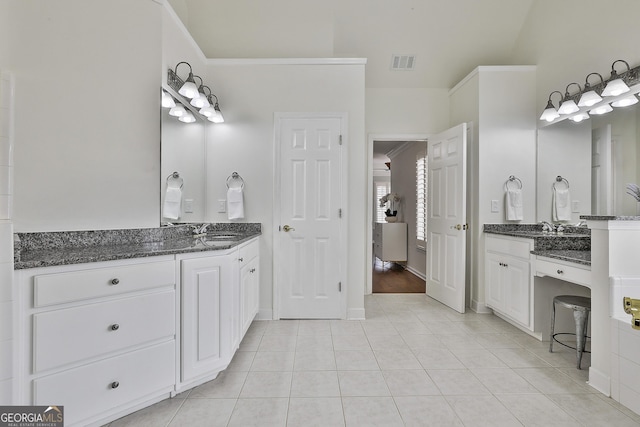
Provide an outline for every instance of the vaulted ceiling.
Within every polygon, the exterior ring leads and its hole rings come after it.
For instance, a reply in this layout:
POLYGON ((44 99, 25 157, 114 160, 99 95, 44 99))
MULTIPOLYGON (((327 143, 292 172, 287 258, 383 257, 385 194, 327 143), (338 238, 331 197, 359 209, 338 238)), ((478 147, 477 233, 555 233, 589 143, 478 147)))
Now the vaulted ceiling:
POLYGON ((531 7, 535 0, 261 0, 168 0, 207 58, 366 58, 366 86, 370 88, 450 88, 478 65, 508 65, 531 7), (394 54, 416 54, 415 68, 411 71, 391 71, 391 59, 394 54))

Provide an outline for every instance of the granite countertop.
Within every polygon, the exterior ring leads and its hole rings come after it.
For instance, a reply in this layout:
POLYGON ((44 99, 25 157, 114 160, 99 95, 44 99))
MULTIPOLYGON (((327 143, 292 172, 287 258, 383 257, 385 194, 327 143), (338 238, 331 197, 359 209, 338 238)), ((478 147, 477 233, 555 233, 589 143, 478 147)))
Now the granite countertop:
POLYGON ((534 249, 531 253, 538 256, 542 256, 576 263, 584 265, 591 265, 590 236, 591 230, 587 228, 566 225, 563 233, 543 233, 540 224, 484 224, 483 231, 489 234, 494 234, 531 239, 534 241, 534 249))
POLYGON ((261 234, 261 224, 243 223, 219 223, 208 226, 207 234, 200 237, 193 237, 191 228, 188 224, 174 226, 146 229, 101 230, 87 231, 27 233, 15 233, 14 238, 14 270, 42 267, 126 259, 145 257, 230 249, 261 234))
POLYGON ((613 215, 609 216, 587 215, 580 215, 580 219, 596 221, 615 221, 613 220, 620 221, 640 221, 640 216, 617 216, 613 215))

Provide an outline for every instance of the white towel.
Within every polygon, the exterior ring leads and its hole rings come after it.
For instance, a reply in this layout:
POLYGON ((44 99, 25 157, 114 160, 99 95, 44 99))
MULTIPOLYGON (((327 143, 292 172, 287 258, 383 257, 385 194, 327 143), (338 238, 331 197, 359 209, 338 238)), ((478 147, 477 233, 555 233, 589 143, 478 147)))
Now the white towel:
POLYGON ((523 212, 522 193, 521 189, 507 189, 505 197, 506 197, 506 220, 511 221, 519 221, 523 220, 523 212))
POLYGON ((182 191, 179 186, 168 185, 166 191, 163 207, 163 217, 170 219, 179 219, 181 212, 182 191))
POLYGON ((571 201, 569 189, 554 188, 552 203, 552 221, 569 221, 572 219, 571 210, 571 201))
POLYGON ((240 187, 233 187, 228 189, 227 196, 227 203, 228 219, 244 219, 244 212, 243 189, 240 187))

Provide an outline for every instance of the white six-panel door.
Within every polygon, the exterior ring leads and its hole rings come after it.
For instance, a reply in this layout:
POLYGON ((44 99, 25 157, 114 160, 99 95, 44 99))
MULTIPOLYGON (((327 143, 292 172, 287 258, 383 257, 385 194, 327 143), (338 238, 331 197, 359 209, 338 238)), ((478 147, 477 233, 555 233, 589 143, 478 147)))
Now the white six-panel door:
POLYGON ((428 152, 429 159, 427 239, 427 295, 461 313, 465 312, 465 285, 466 223, 466 125, 464 123, 428 139, 428 152))
POLYGON ((343 280, 345 252, 343 190, 343 157, 342 132, 346 119, 340 116, 324 116, 276 115, 276 196, 274 211, 275 236, 274 254, 275 286, 277 302, 275 312, 277 318, 345 318, 345 311, 343 280))

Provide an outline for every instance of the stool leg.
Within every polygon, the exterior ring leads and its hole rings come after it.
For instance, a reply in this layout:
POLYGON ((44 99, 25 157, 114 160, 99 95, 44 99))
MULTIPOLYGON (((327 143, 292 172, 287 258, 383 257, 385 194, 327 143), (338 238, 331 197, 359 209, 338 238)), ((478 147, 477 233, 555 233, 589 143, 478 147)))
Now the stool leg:
POLYGON ((581 361, 586 342, 586 332, 588 316, 588 312, 585 310, 575 310, 573 312, 576 325, 576 333, 577 369, 581 369, 581 361))
POLYGON ((553 352, 554 333, 555 317, 555 302, 556 301, 552 302, 552 307, 551 326, 550 341, 549 352, 553 352))

